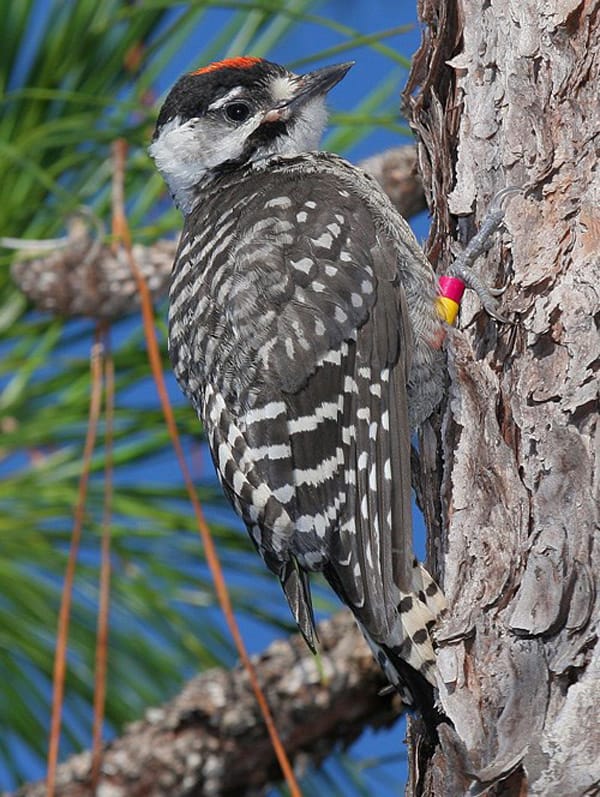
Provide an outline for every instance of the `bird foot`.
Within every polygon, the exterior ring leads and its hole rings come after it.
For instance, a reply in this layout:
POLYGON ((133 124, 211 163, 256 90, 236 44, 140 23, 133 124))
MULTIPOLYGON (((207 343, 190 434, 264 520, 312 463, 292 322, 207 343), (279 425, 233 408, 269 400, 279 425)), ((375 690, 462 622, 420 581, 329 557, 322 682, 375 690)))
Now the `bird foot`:
POLYGON ((458 278, 464 282, 465 286, 475 291, 487 313, 500 322, 509 323, 507 319, 498 312, 498 302, 496 297, 500 296, 506 288, 509 282, 499 288, 491 288, 487 286, 473 268, 475 261, 490 248, 494 235, 500 227, 505 217, 505 207, 508 200, 515 194, 521 192, 521 188, 514 186, 508 186, 500 191, 494 196, 487 213, 479 230, 469 242, 466 248, 455 260, 448 272, 449 276, 458 278))

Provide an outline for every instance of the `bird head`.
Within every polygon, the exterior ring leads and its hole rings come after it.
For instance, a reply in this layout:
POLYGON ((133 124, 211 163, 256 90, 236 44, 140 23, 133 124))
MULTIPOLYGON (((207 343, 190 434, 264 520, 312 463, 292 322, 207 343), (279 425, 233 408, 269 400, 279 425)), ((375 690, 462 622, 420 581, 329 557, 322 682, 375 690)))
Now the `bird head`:
POLYGON ((185 212, 189 211, 193 190, 205 177, 276 155, 293 155, 317 149, 327 120, 326 95, 346 74, 353 62, 323 68, 301 75, 293 73, 277 64, 256 57, 237 57, 214 63, 182 76, 170 91, 161 109, 149 152, 167 183, 178 206, 185 212))

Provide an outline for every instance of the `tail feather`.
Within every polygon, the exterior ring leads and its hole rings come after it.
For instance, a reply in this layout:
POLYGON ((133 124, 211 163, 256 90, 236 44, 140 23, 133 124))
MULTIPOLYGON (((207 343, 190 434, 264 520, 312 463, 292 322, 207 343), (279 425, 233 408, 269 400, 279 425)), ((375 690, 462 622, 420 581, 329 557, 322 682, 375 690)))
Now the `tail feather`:
POLYGON ((402 658, 398 655, 395 649, 384 646, 380 646, 377 658, 389 680, 395 679, 394 685, 405 703, 419 712, 432 736, 435 736, 437 727, 444 719, 443 713, 439 710, 436 700, 436 691, 429 677, 425 677, 422 672, 416 670, 402 658), (391 668, 393 674, 388 673, 391 668))
POLYGON ((442 591, 426 569, 416 558, 413 562, 412 581, 412 591, 417 594, 420 600, 427 605, 436 622, 447 608, 447 601, 442 591))
POLYGON ((284 593, 299 629, 312 652, 316 654, 315 640, 316 636, 316 629, 310 589, 309 574, 300 568, 295 558, 292 557, 285 565, 280 575, 280 579, 284 593))
POLYGON ((446 602, 442 592, 422 565, 414 560, 411 584, 412 592, 399 591, 398 612, 398 621, 392 634, 387 639, 374 639, 366 628, 358 623, 374 655, 390 682, 401 695, 404 702, 420 711, 427 726, 434 730, 443 718, 435 703, 435 691, 438 687, 436 657, 431 631, 446 608, 446 602))

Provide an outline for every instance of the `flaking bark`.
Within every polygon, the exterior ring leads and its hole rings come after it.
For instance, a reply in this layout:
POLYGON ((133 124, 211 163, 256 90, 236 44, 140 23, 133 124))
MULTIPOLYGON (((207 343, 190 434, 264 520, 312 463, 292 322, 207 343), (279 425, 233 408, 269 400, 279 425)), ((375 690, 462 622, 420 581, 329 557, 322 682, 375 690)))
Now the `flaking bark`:
POLYGON ((428 252, 442 273, 451 260, 451 247, 469 237, 495 193, 506 185, 520 185, 524 192, 509 203, 505 228, 480 269, 489 285, 507 285, 500 308, 512 323, 500 324, 484 314, 472 295, 464 303, 459 327, 447 342, 450 385, 437 450, 430 429, 422 453, 422 472, 440 474, 438 491, 423 490, 425 507, 443 506, 443 521, 432 544, 450 607, 449 617, 438 633, 443 706, 452 724, 441 726, 439 746, 428 751, 415 724, 411 729, 412 776, 406 793, 432 796, 478 794, 571 796, 598 793, 600 783, 600 669, 598 575, 598 411, 600 351, 600 176, 598 166, 600 55, 599 3, 595 2, 520 2, 466 3, 435 0, 419 4, 427 28, 424 43, 416 58, 407 97, 417 136, 425 190, 435 212, 428 252))

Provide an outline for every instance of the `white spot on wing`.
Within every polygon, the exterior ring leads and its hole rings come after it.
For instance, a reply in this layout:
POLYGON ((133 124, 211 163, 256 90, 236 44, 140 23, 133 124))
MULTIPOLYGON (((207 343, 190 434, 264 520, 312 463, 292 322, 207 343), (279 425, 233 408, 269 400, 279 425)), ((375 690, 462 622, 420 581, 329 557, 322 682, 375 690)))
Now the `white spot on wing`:
POLYGON ((248 452, 248 458, 252 460, 258 460, 266 458, 273 460, 283 459, 290 457, 292 453, 291 448, 288 444, 271 444, 273 445, 268 445, 250 448, 248 452))
POLYGON ((327 352, 320 359, 319 364, 330 363, 338 366, 341 362, 342 353, 345 354, 347 353, 347 346, 344 352, 344 345, 339 349, 332 349, 327 352))
POLYGON ((368 502, 366 494, 362 499, 360 508, 362 517, 365 519, 369 518, 368 517, 368 502))
POLYGON ((307 274, 309 273, 315 262, 310 258, 304 257, 297 261, 290 260, 291 264, 294 268, 307 274))
POLYGON ((224 443, 220 443, 218 450, 218 455, 219 471, 224 474, 227 463, 231 460, 230 448, 224 443))
POLYGON ((300 557, 304 564, 307 569, 318 569, 322 564, 324 557, 322 553, 318 552, 306 552, 300 557))
POLYGON ((346 445, 350 445, 351 441, 356 438, 356 427, 353 425, 349 425, 351 426, 343 427, 342 432, 342 442, 346 445))
POLYGON ((314 528, 316 533, 319 537, 324 538, 327 528, 326 518, 320 514, 315 516, 314 528))
POLYGON ((294 497, 295 491, 294 485, 287 484, 273 490, 273 495, 276 499, 282 503, 287 503, 294 497))
POLYGON ((324 233, 318 238, 310 238, 311 242, 316 246, 323 248, 330 249, 333 242, 332 234, 328 233, 324 233))
POLYGON ((375 465, 372 465, 369 474, 369 489, 374 492, 378 491, 377 490, 377 470, 375 465))
POLYGON ((243 474, 239 471, 235 471, 233 478, 233 482, 232 486, 235 493, 239 495, 246 480, 243 474))
POLYGON ((315 408, 314 414, 301 417, 288 421, 288 434, 295 434, 315 430, 319 424, 325 420, 332 420, 336 418, 338 413, 338 407, 337 402, 323 402, 315 408))
POLYGON ((275 207, 288 208, 292 205, 291 199, 286 196, 280 196, 269 200, 265 204, 265 208, 271 208, 275 207))

